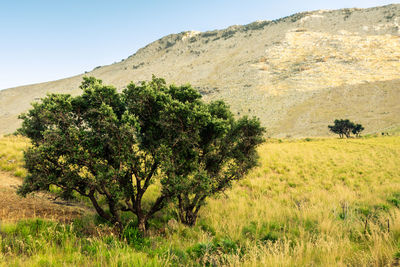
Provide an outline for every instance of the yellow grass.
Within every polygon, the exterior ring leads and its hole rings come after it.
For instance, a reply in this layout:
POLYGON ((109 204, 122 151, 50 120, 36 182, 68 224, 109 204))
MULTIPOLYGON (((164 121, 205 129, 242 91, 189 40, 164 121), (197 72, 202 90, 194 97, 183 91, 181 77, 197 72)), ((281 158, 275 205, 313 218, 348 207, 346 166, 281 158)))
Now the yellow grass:
MULTIPOLYGON (((395 193, 400 193, 400 137, 383 137, 381 138, 342 140, 336 139, 323 139, 309 142, 299 141, 266 144, 260 148, 261 165, 221 198, 210 200, 208 206, 202 210, 201 219, 214 228, 217 235, 226 236, 234 240, 238 240, 248 248, 247 253, 241 258, 234 256, 229 260, 231 265, 258 266, 292 266, 315 265, 325 266, 356 265, 366 266, 390 264, 394 259, 395 253, 399 251, 400 221, 399 209, 390 204, 388 200, 395 193), (260 238, 272 232, 279 241, 260 244, 260 238), (254 232, 246 233, 246 228, 254 228, 254 232), (368 230, 364 233, 366 218, 368 230), (389 233, 386 225, 389 219, 389 233)), ((173 242, 185 247, 193 243, 193 239, 182 240, 178 233, 173 242)), ((207 242, 209 237, 202 235, 194 237, 200 242, 207 242)))
MULTIPOLYGON (((210 199, 201 212, 197 225, 191 228, 181 225, 171 218, 165 227, 153 228, 150 240, 151 246, 143 250, 143 259, 149 255, 156 255, 165 265, 192 265, 209 263, 218 265, 237 266, 388 266, 399 261, 400 249, 400 137, 384 137, 342 140, 338 139, 286 140, 271 140, 260 148, 260 165, 243 180, 234 184, 233 188, 217 198, 210 199), (228 253, 208 250, 196 258, 190 257, 189 251, 200 244, 210 245, 214 240, 229 240, 237 244, 237 251, 228 253)), ((41 252, 41 259, 48 257, 47 261, 57 258, 57 263, 70 265, 56 257, 60 253, 67 257, 72 257, 60 247, 58 252, 41 252)), ((36 257, 21 259, 15 255, 7 261, 27 265, 38 262, 36 257)), ((124 253, 135 253, 128 249, 119 250, 122 265, 124 253)), ((90 264, 90 259, 79 254, 80 262, 90 264)), ((102 261, 101 255, 95 254, 96 264, 102 261)), ((18 144, 22 139, 14 139, 18 144)))
POLYGON ((23 151, 27 148, 29 144, 28 140, 19 136, 13 136, 11 135, 6 137, 0 137, 0 170, 11 172, 16 176, 20 177, 24 177, 26 175, 26 171, 23 167, 23 163, 22 161, 23 155, 23 151))

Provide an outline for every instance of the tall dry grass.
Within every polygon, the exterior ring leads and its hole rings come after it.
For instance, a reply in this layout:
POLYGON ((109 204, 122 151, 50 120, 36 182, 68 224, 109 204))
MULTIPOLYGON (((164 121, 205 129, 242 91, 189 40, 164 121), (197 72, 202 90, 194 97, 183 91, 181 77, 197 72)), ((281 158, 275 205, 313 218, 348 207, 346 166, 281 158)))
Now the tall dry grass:
MULTIPOLYGON (((0 262, 27 265, 45 262, 63 265, 128 265, 133 262, 130 257, 138 257, 137 265, 143 265, 147 262, 156 265, 223 266, 389 266, 399 262, 400 254, 400 137, 384 137, 356 139, 271 140, 260 148, 260 166, 255 169, 243 180, 234 184, 233 188, 216 198, 210 199, 201 212, 197 225, 189 228, 177 222, 173 206, 158 215, 151 223, 151 236, 143 238, 139 246, 120 242, 117 249, 107 243, 107 236, 99 237, 88 236, 80 237, 69 236, 66 242, 58 245, 49 236, 37 237, 37 242, 53 249, 36 248, 37 256, 21 256, 12 249, 9 254, 5 253, 5 240, 9 240, 10 235, 4 234, 0 239, 0 262), (91 254, 87 254, 83 248, 72 250, 71 246, 88 239, 96 241, 99 247, 91 254), (108 261, 111 251, 118 260, 108 261), (80 259, 74 262, 71 258, 80 259)), ((21 236, 21 229, 14 231, 16 237, 21 236)))
MULTIPOLYGON (((245 180, 241 181, 219 198, 210 200, 206 208, 202 210, 201 218, 217 235, 234 240, 247 251, 244 255, 233 254, 229 258, 228 265, 260 266, 303 266, 307 265, 330 266, 378 266, 389 265, 396 261, 400 250, 400 137, 384 137, 379 138, 342 140, 336 139, 325 139, 306 141, 290 141, 270 143, 260 148, 261 166, 250 173, 245 180)), ((193 238, 183 239, 179 234, 168 238, 174 239, 172 243, 187 247, 193 244, 193 238)), ((210 236, 198 234, 193 237, 203 243, 211 242, 210 236)))
POLYGON ((14 176, 23 177, 26 175, 26 171, 23 167, 23 163, 22 160, 23 156, 23 152, 29 145, 28 139, 18 136, 9 135, 11 136, 0 136, 0 170, 10 172, 12 172, 14 176))

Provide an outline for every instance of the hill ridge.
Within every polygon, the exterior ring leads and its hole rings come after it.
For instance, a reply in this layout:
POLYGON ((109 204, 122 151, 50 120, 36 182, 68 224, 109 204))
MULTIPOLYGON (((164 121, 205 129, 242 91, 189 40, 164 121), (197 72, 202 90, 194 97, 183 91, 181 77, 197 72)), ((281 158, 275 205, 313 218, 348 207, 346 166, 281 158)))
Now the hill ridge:
POLYGON ((273 137, 291 136, 296 137, 322 135, 329 135, 326 125, 338 117, 349 117, 366 126, 366 132, 374 132, 393 126, 400 125, 400 109, 392 103, 400 100, 399 78, 400 58, 400 4, 393 4, 380 7, 364 9, 319 10, 302 12, 271 21, 266 20, 253 22, 245 25, 234 25, 224 29, 203 32, 189 31, 167 35, 147 45, 120 62, 114 64, 98 67, 87 73, 55 81, 13 88, 0 91, 0 133, 10 133, 18 127, 17 115, 28 109, 31 102, 36 101, 48 92, 68 93, 75 94, 79 93, 78 86, 83 76, 95 76, 121 89, 131 81, 136 82, 150 79, 152 74, 166 78, 168 83, 190 83, 202 93, 206 100, 222 99, 229 103, 236 115, 257 115, 273 137), (364 103, 381 103, 369 106, 364 103), (339 92, 347 94, 345 99, 339 92), (350 106, 353 112, 349 113, 350 106))

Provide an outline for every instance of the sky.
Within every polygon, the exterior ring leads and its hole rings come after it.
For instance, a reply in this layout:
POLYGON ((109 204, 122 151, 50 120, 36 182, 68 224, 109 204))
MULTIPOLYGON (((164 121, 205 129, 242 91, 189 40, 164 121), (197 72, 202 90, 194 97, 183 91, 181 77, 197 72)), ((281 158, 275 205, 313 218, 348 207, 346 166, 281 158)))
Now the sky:
POLYGON ((96 66, 112 64, 126 58, 134 53, 140 48, 168 34, 191 30, 204 31, 225 28, 232 25, 243 25, 259 20, 273 20, 299 12, 321 9, 358 8, 372 7, 394 3, 400 3, 400 1, 372 0, 248 0, 150 0, 144 1, 126 0, 0 0, 0 89, 64 78, 92 70, 96 66))

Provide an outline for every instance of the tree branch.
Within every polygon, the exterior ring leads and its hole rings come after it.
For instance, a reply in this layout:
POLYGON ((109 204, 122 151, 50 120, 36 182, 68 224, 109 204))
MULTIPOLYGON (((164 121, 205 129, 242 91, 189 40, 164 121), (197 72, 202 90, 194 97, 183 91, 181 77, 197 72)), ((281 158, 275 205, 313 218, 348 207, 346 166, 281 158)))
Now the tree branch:
POLYGON ((159 211, 164 207, 165 203, 164 201, 168 198, 166 195, 160 195, 155 202, 152 207, 149 211, 146 216, 146 221, 150 218, 157 212, 159 211))
POLYGON ((111 216, 104 211, 100 206, 97 201, 94 195, 95 191, 93 190, 91 190, 89 194, 89 198, 91 201, 98 214, 103 218, 111 222, 111 216))

